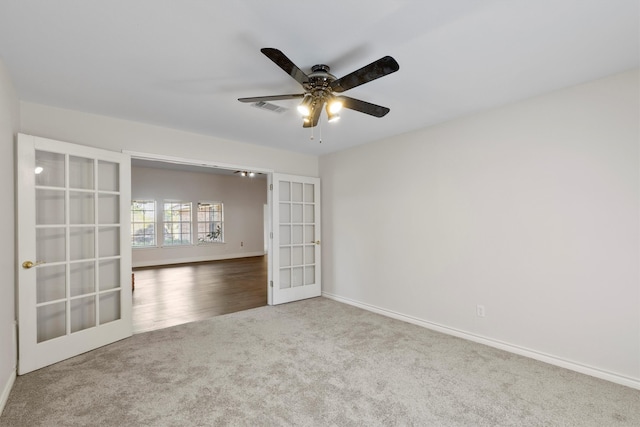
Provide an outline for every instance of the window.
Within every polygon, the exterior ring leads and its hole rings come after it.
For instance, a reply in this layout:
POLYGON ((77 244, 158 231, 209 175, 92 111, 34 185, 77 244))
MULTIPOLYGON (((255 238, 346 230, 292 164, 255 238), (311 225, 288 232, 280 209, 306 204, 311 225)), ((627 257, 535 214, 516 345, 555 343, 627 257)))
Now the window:
POLYGON ((131 240, 132 247, 151 247, 156 246, 156 205, 154 200, 134 200, 131 204, 131 240))
POLYGON ((164 202, 164 240, 163 238, 164 245, 187 245, 192 243, 191 214, 191 202, 164 202))
POLYGON ((199 202, 198 207, 197 218, 198 242, 224 242, 223 213, 223 206, 221 202, 199 202))
MULTIPOLYGON (((162 225, 163 233, 161 244, 165 246, 191 245, 193 241, 192 222, 197 222, 197 243, 224 243, 223 203, 219 202, 203 201, 197 203, 197 214, 195 218, 192 214, 192 203, 183 201, 166 201, 162 204, 163 210, 158 214, 162 215, 163 221, 162 225)), ((155 200, 133 200, 131 206, 131 243, 133 248, 148 247, 157 247, 156 204, 155 200)))

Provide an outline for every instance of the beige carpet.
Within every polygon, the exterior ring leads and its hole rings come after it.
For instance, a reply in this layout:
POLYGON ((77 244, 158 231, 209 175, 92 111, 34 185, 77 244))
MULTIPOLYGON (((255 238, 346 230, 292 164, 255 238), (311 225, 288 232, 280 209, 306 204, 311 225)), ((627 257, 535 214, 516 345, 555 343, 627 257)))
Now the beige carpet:
POLYGON ((635 390, 411 325, 320 297, 276 307, 264 307, 139 335, 18 378, 0 420, 2 426, 315 426, 624 426, 640 426, 640 391, 635 390))

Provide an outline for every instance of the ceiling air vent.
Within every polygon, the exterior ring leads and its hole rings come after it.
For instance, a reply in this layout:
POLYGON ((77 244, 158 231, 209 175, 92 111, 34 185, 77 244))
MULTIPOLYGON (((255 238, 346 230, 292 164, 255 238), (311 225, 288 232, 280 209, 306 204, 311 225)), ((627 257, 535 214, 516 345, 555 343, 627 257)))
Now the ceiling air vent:
POLYGON ((262 101, 261 101, 251 104, 251 105, 257 108, 268 110, 277 113, 282 113, 288 110, 287 108, 281 107, 274 104, 262 101))

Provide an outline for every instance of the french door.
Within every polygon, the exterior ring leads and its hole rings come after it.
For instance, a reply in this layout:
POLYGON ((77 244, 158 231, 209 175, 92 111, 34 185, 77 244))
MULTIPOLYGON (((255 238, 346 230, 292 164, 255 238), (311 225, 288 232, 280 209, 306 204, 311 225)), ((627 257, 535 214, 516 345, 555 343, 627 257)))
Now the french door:
POLYGON ((131 280, 130 217, 130 159, 128 155, 26 135, 19 133, 17 145, 17 224, 18 282, 19 374, 23 374, 132 335, 131 308, 131 280))
POLYGON ((321 296, 320 233, 320 179, 316 178, 279 174, 273 173, 272 178, 272 211, 273 231, 272 248, 272 278, 269 295, 269 303, 274 305, 313 297, 321 296))

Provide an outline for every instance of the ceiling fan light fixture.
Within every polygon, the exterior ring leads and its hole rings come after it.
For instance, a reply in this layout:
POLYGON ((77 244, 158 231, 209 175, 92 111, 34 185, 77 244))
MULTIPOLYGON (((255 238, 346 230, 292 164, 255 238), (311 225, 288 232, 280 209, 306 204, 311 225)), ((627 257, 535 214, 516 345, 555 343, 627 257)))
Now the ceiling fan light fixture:
POLYGON ((306 117, 310 116, 310 108, 307 106, 302 104, 297 107, 298 112, 304 117, 306 117))
POLYGON ((342 101, 338 100, 334 98, 327 106, 327 113, 330 114, 335 114, 339 112, 342 109, 343 105, 342 101))
POLYGON ((333 111, 331 105, 333 104, 328 103, 325 108, 328 118, 328 122, 331 123, 337 122, 340 118, 340 115, 335 111, 333 111))
POLYGON ((304 117, 302 118, 308 118, 311 114, 311 105, 313 100, 311 96, 310 95, 306 95, 303 100, 301 104, 297 107, 298 112, 304 117))
POLYGON ((334 123, 340 120, 340 115, 338 114, 333 114, 329 116, 328 121, 330 123, 334 123))

